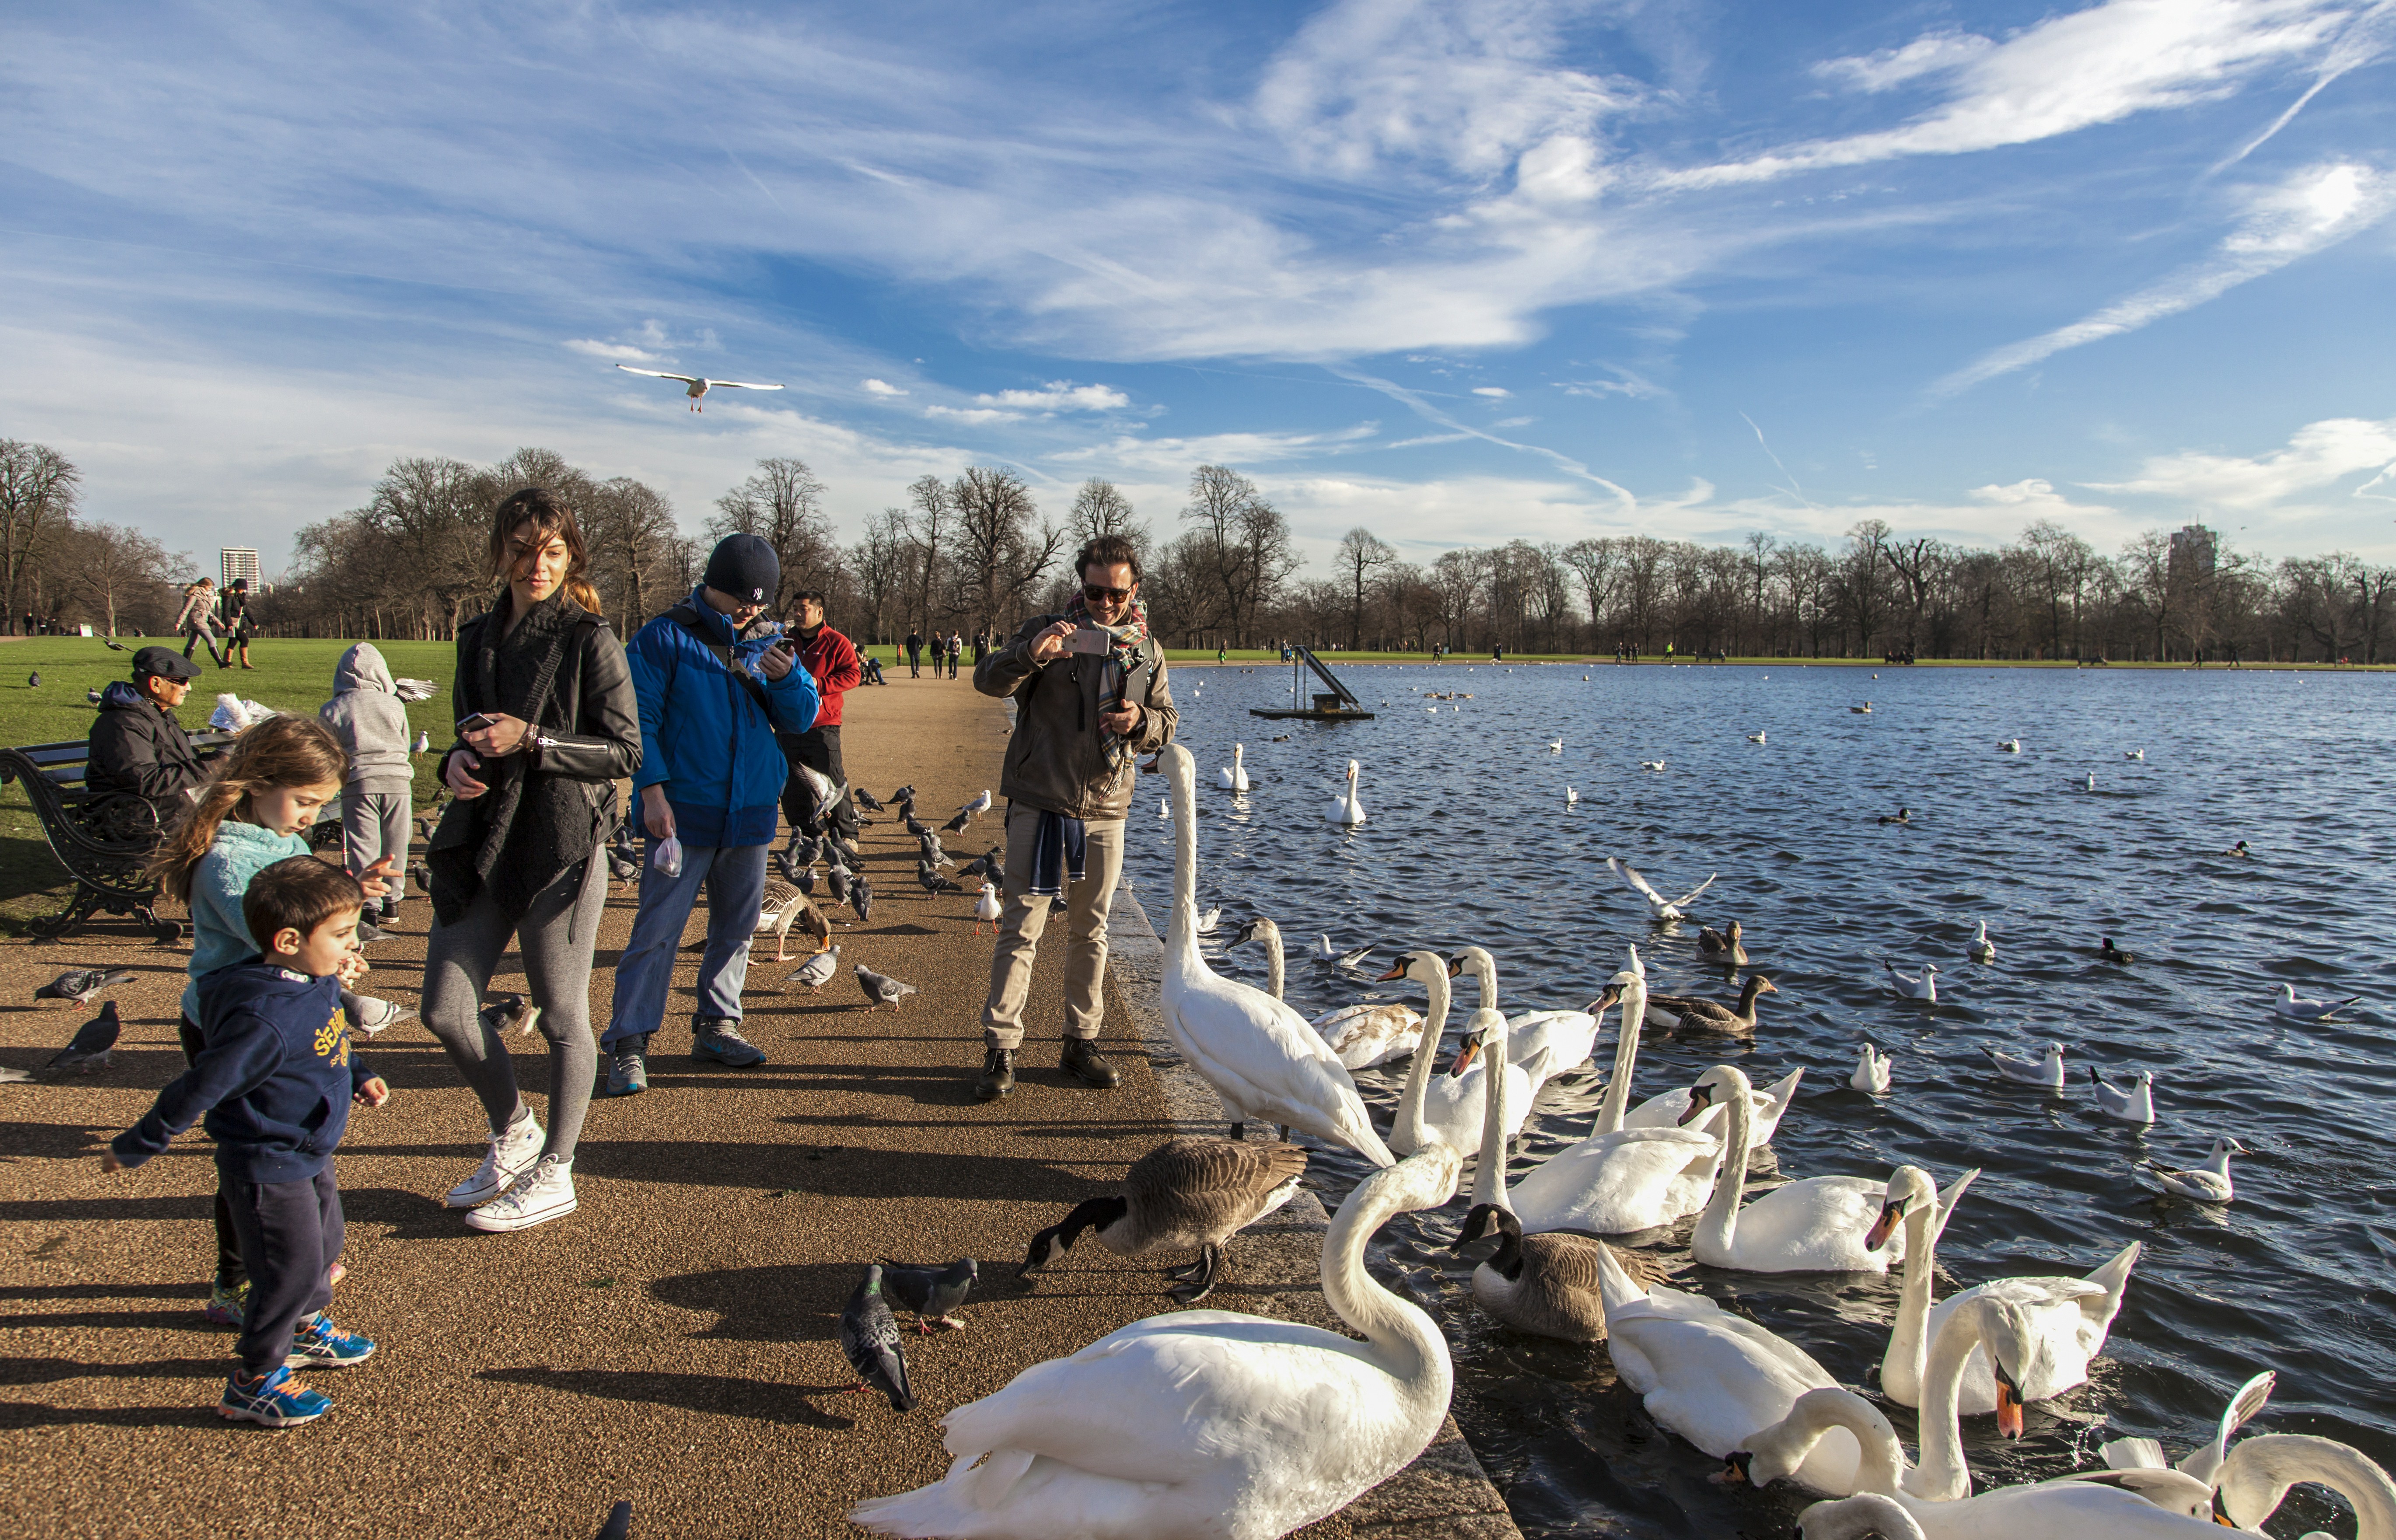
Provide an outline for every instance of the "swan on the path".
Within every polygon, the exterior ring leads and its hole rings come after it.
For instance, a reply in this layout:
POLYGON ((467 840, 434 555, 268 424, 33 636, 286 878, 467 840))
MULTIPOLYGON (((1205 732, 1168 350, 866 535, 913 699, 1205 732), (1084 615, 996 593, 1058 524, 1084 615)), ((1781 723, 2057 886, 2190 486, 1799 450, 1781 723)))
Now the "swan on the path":
POLYGON ((2360 1002, 2365 996, 2360 995, 2341 1000, 2309 998, 2300 999, 2296 995, 2294 983, 2283 983, 2282 996, 2274 1004, 2279 1014, 2297 1019, 2311 1021, 2324 1021, 2336 1013, 2360 1002))
POLYGON ((1885 960, 1882 961, 1892 989, 1901 997, 1937 1004, 1937 969, 1935 964, 1923 964, 1920 975, 1906 975, 1885 960))
POLYGON ((626 372, 684 383, 687 388, 686 393, 691 404, 690 411, 703 411, 699 399, 713 389, 728 388, 776 391, 783 390, 783 385, 711 378, 641 368, 620 364, 615 366, 626 372))
POLYGON ((2063 1049, 2059 1043, 2046 1044, 2042 1055, 2036 1058, 2012 1055, 1983 1044, 1983 1051, 2000 1078, 2018 1083, 2033 1085, 2057 1092, 2063 1091, 2066 1082, 2063 1049))
POLYGON ((1870 1095, 1880 1095, 1888 1094, 1892 1083, 1894 1057, 1881 1051, 1868 1039, 1862 1044, 1857 1063, 1850 1076, 1849 1082, 1853 1088, 1870 1095))
POLYGON ((1988 935, 1987 922, 1983 919, 1977 923, 1977 933, 1975 939, 1967 946, 1967 959, 1976 963, 1986 964, 1994 962, 1995 957, 1995 949, 1988 935))
POLYGON ((1351 827, 1366 821, 1366 814, 1362 805, 1357 790, 1360 768, 1356 761, 1351 760, 1347 765, 1345 791, 1334 799, 1326 813, 1327 820, 1339 825, 1351 827))
POLYGON ((2151 1160, 2140 1162, 2133 1169, 2159 1185, 2167 1193, 2210 1202, 2229 1202, 2234 1199, 2234 1187, 2229 1172, 2229 1162, 2231 1155, 2248 1153, 2244 1147, 2232 1137, 2222 1135, 2216 1136, 2205 1163, 2187 1170, 2171 1170, 2151 1160))
POLYGON ((1340 1207, 1324 1239, 1319 1274, 1324 1301, 1364 1340, 1305 1324, 1222 1310, 1177 1311, 1135 1321, 1067 1358, 1033 1365, 995 1394, 958 1408, 941 1422, 952 1467, 939 1482, 858 1506, 851 1518, 883 1535, 1009 1540, 1273 1540, 1339 1509, 1414 1460, 1435 1436, 1449 1408, 1453 1369, 1443 1333, 1423 1310, 1375 1282, 1362 1258, 1370 1236, 1395 1215, 1438 1207, 1454 1193, 1460 1162, 1455 1150, 1437 1146, 1366 1178, 1340 1207))
POLYGON ((1705 882, 1677 898, 1667 899, 1639 871, 1614 856, 1608 856, 1606 866, 1644 897, 1656 923, 1663 923, 1683 920, 1687 917, 1683 907, 1692 902, 1717 880, 1718 874, 1710 874, 1705 882))
POLYGON ((1244 743, 1235 743, 1233 763, 1218 770, 1218 784, 1220 789, 1242 792, 1251 790, 1251 785, 1244 765, 1244 743))
POLYGON ((2150 1124, 2155 1122, 2152 1099, 2153 1072, 2143 1069, 2134 1072, 2124 1085, 2117 1087, 2105 1080, 2095 1065, 2087 1068, 2100 1112, 2108 1118, 2130 1123, 2150 1124))

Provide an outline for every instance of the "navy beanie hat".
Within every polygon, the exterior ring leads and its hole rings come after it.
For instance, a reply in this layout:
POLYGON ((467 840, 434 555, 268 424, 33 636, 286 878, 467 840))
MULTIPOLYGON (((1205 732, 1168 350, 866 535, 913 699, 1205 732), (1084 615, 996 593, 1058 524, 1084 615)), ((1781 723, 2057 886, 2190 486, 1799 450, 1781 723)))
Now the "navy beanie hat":
POLYGON ((779 584, 779 562, 772 545, 754 534, 736 534, 725 537, 714 549, 706 566, 703 581, 706 586, 748 604, 769 604, 774 602, 779 584))

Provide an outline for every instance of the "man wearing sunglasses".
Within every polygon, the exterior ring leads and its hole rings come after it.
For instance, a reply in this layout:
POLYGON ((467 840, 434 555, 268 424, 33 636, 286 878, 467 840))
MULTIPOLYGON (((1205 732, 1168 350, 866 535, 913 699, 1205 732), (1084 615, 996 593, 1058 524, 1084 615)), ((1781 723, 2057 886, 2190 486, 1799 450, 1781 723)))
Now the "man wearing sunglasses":
POLYGON ((1083 548, 1074 564, 1082 584, 1063 614, 1037 617, 975 667, 978 691, 1015 701, 1016 726, 1008 741, 999 792, 1007 799, 1005 902, 983 1017, 985 1060, 975 1088, 981 1100, 994 1100, 1011 1092, 1035 952, 1056 896, 1066 899, 1069 926, 1061 1069, 1086 1086, 1111 1089, 1120 1076, 1098 1050, 1110 908, 1121 868, 1125 828, 1137 781, 1136 757, 1154 753, 1170 741, 1178 722, 1162 650, 1148 633, 1137 552, 1121 536, 1100 536, 1083 548))

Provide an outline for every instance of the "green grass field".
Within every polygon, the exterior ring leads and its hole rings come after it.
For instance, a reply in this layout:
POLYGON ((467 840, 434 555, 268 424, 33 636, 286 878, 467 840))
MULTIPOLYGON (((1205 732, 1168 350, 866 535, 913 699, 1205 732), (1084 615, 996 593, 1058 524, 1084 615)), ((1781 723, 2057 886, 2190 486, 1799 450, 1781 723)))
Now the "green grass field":
MULTIPOLYGON (((44 637, 14 641, 0 648, 0 743, 15 746, 80 739, 87 737, 96 712, 86 693, 130 676, 131 654, 110 651, 99 639, 44 637), (38 672, 39 687, 27 682, 38 672)), ((189 732, 205 731, 218 694, 226 690, 286 713, 313 715, 331 695, 334 668, 349 641, 260 641, 250 649, 257 671, 220 670, 197 655, 205 669, 178 716, 189 732)), ((72 885, 44 839, 24 790, 13 782, 0 795, 0 934, 20 934, 23 920, 64 908, 72 885)), ((378 643, 394 675, 432 680, 439 686, 433 697, 406 708, 411 732, 427 731, 441 747, 453 737, 448 688, 457 656, 454 643, 378 643)), ((434 786, 429 756, 419 761, 415 790, 419 803, 431 801, 434 786)), ((140 638, 124 638, 128 648, 144 644, 140 638)))

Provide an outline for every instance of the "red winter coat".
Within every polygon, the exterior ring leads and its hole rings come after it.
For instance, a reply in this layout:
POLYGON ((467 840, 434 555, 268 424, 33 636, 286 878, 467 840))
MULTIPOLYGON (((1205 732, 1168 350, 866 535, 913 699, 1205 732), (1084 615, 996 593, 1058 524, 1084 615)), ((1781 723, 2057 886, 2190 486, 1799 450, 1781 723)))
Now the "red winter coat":
POLYGON ((793 639, 800 642, 800 656, 819 686, 819 705, 815 723, 817 727, 841 725, 844 693, 857 686, 862 677, 858 655, 850 640, 826 623, 810 642, 792 633, 793 639))

